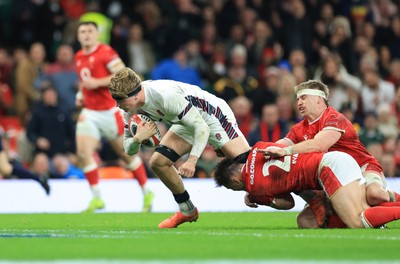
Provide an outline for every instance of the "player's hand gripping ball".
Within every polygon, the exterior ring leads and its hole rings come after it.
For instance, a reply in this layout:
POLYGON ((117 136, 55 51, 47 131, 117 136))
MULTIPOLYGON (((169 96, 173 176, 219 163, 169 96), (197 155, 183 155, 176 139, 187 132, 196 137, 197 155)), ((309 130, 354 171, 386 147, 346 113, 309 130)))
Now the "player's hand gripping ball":
POLYGON ((129 121, 129 128, 132 135, 135 135, 137 130, 138 125, 143 121, 146 122, 151 122, 155 124, 156 130, 155 134, 154 134, 148 139, 143 141, 142 144, 143 145, 150 148, 154 148, 154 147, 158 146, 161 140, 161 134, 157 126, 153 120, 149 117, 147 115, 141 114, 136 114, 132 115, 129 121))

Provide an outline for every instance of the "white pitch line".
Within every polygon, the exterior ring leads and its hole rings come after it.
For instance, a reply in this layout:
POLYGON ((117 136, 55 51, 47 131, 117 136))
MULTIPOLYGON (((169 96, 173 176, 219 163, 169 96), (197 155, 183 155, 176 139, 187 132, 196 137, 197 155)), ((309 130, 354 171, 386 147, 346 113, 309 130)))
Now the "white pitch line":
MULTIPOLYGON (((34 230, 26 229, 22 230, 18 229, 4 229, 0 231, 0 238, 26 237, 27 238, 47 237, 52 238, 121 238, 139 238, 151 235, 163 235, 168 234, 187 235, 191 236, 196 235, 221 236, 232 237, 247 237, 270 238, 297 238, 301 239, 308 238, 328 238, 341 240, 344 239, 351 239, 381 241, 400 241, 400 236, 380 236, 375 233, 370 235, 353 235, 321 234, 318 235, 314 234, 282 234, 260 233, 254 233, 237 232, 233 233, 229 232, 190 232, 170 230, 145 231, 137 230, 125 230, 117 231, 101 230, 97 231, 85 230, 72 230, 70 233, 62 230, 34 230)), ((380 232, 380 230, 376 230, 376 232, 380 232)))
POLYGON ((349 261, 325 260, 245 260, 247 259, 239 260, 216 260, 210 259, 208 260, 141 260, 47 260, 25 261, 0 261, 0 264, 43 264, 110 264, 190 264, 257 264, 315 264, 352 264, 356 263, 365 264, 396 264, 400 263, 399 261, 384 261, 380 260, 356 261, 355 260, 349 261))

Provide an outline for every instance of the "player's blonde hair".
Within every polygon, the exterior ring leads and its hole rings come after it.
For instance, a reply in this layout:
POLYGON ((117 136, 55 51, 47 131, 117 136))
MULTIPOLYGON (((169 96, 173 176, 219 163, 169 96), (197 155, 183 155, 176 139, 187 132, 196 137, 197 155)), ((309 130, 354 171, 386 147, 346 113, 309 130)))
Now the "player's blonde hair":
MULTIPOLYGON (((300 91, 306 89, 313 89, 322 91, 325 94, 326 98, 329 98, 329 87, 320 81, 316 80, 308 80, 310 81, 303 82, 294 87, 295 94, 296 94, 300 91)), ((324 99, 326 105, 328 106, 329 104, 328 99, 324 99)))
POLYGON ((127 67, 125 67, 117 72, 113 78, 112 78, 110 83, 108 87, 109 91, 113 97, 118 97, 123 99, 128 98, 128 94, 132 92, 134 90, 140 85, 141 81, 141 79, 138 74, 131 69, 127 67))

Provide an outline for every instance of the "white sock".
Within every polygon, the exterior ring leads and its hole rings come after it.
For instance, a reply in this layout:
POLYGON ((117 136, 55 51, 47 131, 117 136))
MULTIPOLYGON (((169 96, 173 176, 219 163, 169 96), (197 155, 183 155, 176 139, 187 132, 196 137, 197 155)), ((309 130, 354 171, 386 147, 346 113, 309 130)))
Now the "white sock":
POLYGON ((91 188, 92 193, 94 198, 101 198, 100 191, 98 184, 94 184, 96 185, 92 185, 91 188))
POLYGON ((147 194, 150 192, 150 188, 149 190, 148 187, 146 183, 142 186, 140 186, 143 194, 147 194))
POLYGON ((195 208, 193 204, 190 199, 185 202, 181 203, 178 204, 181 212, 183 213, 181 214, 188 215, 192 215, 194 212, 195 208))

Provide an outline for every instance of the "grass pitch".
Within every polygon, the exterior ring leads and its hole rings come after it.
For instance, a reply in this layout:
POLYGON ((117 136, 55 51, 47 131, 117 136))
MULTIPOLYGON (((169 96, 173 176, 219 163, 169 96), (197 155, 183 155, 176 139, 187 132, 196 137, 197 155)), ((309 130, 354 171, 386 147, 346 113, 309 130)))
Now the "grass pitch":
POLYGON ((158 223, 172 214, 155 213, 151 214, 128 213, 124 214, 5 214, 0 216, 0 260, 32 263, 33 260, 39 263, 57 261, 92 263, 100 260, 106 263, 113 262, 134 260, 138 263, 146 262, 185 262, 230 263, 234 261, 239 263, 272 261, 297 263, 312 262, 318 263, 322 261, 355 263, 353 262, 400 263, 400 221, 389 224, 387 229, 361 229, 301 230, 296 227, 296 213, 282 212, 247 213, 201 213, 197 223, 185 224, 176 229, 158 229, 158 223))

